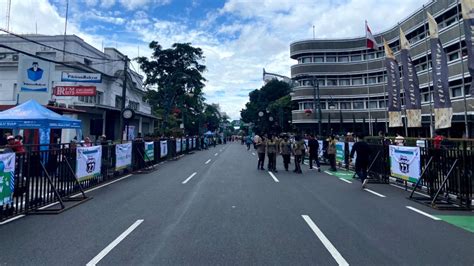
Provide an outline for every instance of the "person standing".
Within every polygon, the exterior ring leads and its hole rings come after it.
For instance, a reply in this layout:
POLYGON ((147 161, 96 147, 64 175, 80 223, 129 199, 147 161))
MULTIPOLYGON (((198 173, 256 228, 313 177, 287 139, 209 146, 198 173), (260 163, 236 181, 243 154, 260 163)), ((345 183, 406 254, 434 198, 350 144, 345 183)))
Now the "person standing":
POLYGON ((257 140, 256 144, 258 157, 258 164, 257 169, 260 170, 266 170, 264 169, 264 165, 266 146, 266 142, 264 138, 265 137, 259 137, 257 140))
POLYGON ((281 154, 283 158, 283 162, 285 170, 288 171, 290 160, 291 153, 292 149, 291 148, 291 144, 288 139, 288 135, 284 135, 282 140, 281 140, 279 145, 280 149, 280 154, 281 154))
POLYGON ((333 171, 337 171, 336 164, 336 140, 333 134, 328 139, 328 144, 327 153, 330 164, 330 170, 333 171))
POLYGON ((397 133, 395 139, 395 145, 400 146, 404 146, 405 139, 404 138, 400 133, 397 133))
POLYGON ((293 150, 293 153, 295 158, 294 160, 295 164, 295 168, 294 172, 299 173, 301 174, 302 172, 300 163, 301 163, 302 156, 305 148, 305 144, 303 138, 302 140, 301 136, 297 135, 296 137, 295 135, 295 142, 293 150))
POLYGON ((320 170, 319 153, 319 143, 317 139, 314 135, 310 135, 310 138, 308 142, 309 156, 309 169, 313 169, 313 161, 316 161, 316 164, 318 172, 322 171, 320 170))
POLYGON ((266 149, 268 157, 268 167, 267 167, 269 171, 277 172, 276 167, 276 159, 277 145, 276 141, 275 136, 269 135, 266 144, 266 149))
POLYGON ((362 182, 362 188, 366 187, 368 181, 367 176, 367 172, 370 160, 369 161, 370 155, 370 148, 367 142, 365 142, 364 138, 362 135, 359 137, 359 141, 354 144, 351 151, 350 156, 350 158, 351 162, 353 158, 355 153, 357 153, 357 156, 355 164, 355 169, 356 173, 361 180, 362 182))
POLYGON ((247 150, 250 150, 251 145, 253 142, 252 138, 249 134, 246 138, 246 142, 247 150))

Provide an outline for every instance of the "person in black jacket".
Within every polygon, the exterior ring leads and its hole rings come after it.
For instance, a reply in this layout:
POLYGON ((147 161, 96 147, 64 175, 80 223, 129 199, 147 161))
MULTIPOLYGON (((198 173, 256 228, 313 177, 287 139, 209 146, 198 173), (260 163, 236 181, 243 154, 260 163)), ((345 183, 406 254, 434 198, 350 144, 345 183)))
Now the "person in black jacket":
POLYGON ((356 173, 361 180, 362 182, 362 187, 365 188, 368 182, 367 176, 367 172, 370 161, 370 147, 367 142, 365 142, 364 138, 361 134, 359 137, 359 141, 354 144, 351 151, 350 156, 351 163, 355 153, 357 153, 357 155, 355 165, 355 169, 356 173))
POLYGON ((313 161, 316 161, 317 170, 320 172, 319 152, 319 143, 316 137, 312 134, 311 134, 308 142, 309 154, 309 169, 313 169, 313 161))

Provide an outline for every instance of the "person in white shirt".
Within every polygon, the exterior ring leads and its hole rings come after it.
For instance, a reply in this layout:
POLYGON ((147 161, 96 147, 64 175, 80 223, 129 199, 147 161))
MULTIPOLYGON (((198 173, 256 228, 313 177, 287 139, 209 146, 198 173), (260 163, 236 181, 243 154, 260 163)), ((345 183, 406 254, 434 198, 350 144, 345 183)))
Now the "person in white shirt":
POLYGON ((405 139, 404 138, 401 134, 397 133, 396 135, 397 135, 394 142, 395 142, 395 145, 400 146, 404 146, 405 139))

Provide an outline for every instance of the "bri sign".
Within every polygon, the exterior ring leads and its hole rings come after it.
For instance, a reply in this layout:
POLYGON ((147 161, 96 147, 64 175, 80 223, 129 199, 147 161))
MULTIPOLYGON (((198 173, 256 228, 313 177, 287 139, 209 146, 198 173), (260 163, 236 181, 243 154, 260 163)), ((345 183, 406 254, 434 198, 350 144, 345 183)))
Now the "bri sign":
POLYGON ((95 96, 96 94, 96 87, 94 86, 56 86, 55 85, 53 94, 56 96, 95 96))

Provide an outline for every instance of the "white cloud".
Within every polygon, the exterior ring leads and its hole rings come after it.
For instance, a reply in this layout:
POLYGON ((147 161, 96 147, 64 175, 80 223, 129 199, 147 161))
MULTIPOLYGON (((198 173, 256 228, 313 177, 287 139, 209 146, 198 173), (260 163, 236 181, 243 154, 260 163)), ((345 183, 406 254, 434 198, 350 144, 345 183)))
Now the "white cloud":
POLYGON ((144 9, 151 5, 156 7, 157 6, 162 6, 171 3, 171 0, 119 0, 120 2, 126 9, 131 10, 140 9, 144 9))

